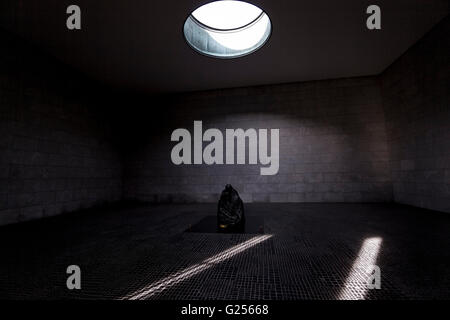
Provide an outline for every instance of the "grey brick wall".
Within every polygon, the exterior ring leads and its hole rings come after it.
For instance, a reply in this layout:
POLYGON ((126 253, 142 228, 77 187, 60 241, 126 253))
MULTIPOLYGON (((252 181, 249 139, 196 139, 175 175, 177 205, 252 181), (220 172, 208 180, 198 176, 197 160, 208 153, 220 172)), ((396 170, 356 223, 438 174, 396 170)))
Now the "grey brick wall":
POLYGON ((450 36, 450 18, 446 18, 419 42, 411 48, 389 68, 382 75, 382 89, 384 105, 387 121, 388 138, 391 151, 391 163, 394 198, 396 202, 442 211, 450 212, 450 36))
POLYGON ((125 198, 154 202, 216 202, 225 184, 230 183, 236 187, 245 202, 376 202, 393 201, 443 211, 450 212, 450 174, 449 39, 449 22, 447 18, 380 76, 210 91, 152 97, 135 95, 111 95, 110 100, 97 83, 91 82, 54 60, 24 45, 22 41, 0 32, 4 45, 0 53, 0 225, 58 214, 125 198), (260 176, 260 165, 173 165, 169 156, 175 143, 170 141, 172 130, 186 127, 192 134, 194 120, 203 120, 203 128, 280 129, 280 167, 277 176, 260 176))
MULTIPOLYGON (((377 79, 369 77, 236 89, 220 90, 177 95, 154 103, 148 102, 148 107, 166 111, 166 116, 158 116, 158 121, 145 120, 133 135, 145 137, 127 151, 124 186, 125 197, 154 202, 216 202, 225 184, 230 183, 235 186, 245 202, 335 202, 392 201, 392 189, 390 179, 389 159, 381 97, 377 79), (171 141, 171 132, 177 128, 187 128, 193 134, 193 120, 203 120, 203 128, 233 129, 240 128, 280 128, 280 166, 278 174, 273 176, 260 176, 260 165, 173 165, 170 158, 171 150, 176 143, 171 141)), ((145 118, 145 115, 137 115, 129 120, 136 126, 136 118, 145 118)))
POLYGON ((25 45, 23 40, 16 39, 5 32, 0 32, 3 47, 0 51, 0 225, 50 216, 120 199, 121 195, 121 167, 119 155, 111 142, 111 129, 104 123, 101 115, 94 112, 96 101, 76 73, 29 46, 25 45))

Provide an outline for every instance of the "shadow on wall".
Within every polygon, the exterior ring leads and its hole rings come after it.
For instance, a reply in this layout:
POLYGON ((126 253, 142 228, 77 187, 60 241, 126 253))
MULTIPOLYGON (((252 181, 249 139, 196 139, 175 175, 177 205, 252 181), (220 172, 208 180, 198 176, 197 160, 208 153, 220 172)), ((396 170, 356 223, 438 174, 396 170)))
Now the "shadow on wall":
POLYGON ((3 45, 0 55, 0 225, 13 223, 51 216, 113 202, 120 200, 122 195, 122 172, 120 158, 113 137, 113 131, 110 125, 109 113, 105 111, 108 106, 103 89, 98 84, 86 79, 75 71, 11 34, 0 30, 3 45))

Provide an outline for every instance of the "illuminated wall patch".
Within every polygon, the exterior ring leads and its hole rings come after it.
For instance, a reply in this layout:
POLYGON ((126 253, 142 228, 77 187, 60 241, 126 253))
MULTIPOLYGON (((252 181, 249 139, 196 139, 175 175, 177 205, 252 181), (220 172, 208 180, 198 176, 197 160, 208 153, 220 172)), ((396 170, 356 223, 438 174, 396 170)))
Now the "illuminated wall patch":
POLYGON ((278 173, 279 167, 279 129, 270 129, 270 156, 269 151, 268 129, 255 129, 251 128, 244 131, 243 129, 225 129, 225 160, 224 157, 224 136, 221 130, 213 128, 207 129, 203 134, 202 121, 194 121, 193 150, 193 163, 192 160, 192 142, 191 134, 187 129, 181 128, 174 130, 171 136, 171 141, 180 142, 174 146, 171 153, 171 160, 175 165, 188 164, 205 164, 209 165, 216 164, 246 164, 246 158, 248 158, 248 164, 258 164, 258 159, 260 164, 267 167, 260 168, 260 175, 274 175, 278 173), (246 157, 246 141, 248 141, 248 157, 246 157), (203 142, 211 142, 206 146, 203 150, 203 142))

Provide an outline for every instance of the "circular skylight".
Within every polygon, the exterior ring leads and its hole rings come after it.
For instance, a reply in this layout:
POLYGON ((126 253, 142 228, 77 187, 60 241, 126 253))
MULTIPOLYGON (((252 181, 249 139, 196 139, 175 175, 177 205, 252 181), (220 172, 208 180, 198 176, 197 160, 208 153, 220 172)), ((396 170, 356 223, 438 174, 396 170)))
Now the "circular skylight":
POLYGON ((265 12, 256 6, 246 2, 230 0, 223 0, 209 3, 202 6, 193 11, 187 19, 184 25, 184 34, 188 43, 192 48, 201 53, 210 56, 221 58, 233 58, 242 56, 253 52, 263 46, 270 36, 271 30, 271 23, 269 18, 265 12))
POLYGON ((240 28, 254 21, 263 12, 260 8, 248 3, 240 1, 215 1, 202 6, 192 12, 192 16, 203 24, 209 27, 221 30, 233 29, 240 28))

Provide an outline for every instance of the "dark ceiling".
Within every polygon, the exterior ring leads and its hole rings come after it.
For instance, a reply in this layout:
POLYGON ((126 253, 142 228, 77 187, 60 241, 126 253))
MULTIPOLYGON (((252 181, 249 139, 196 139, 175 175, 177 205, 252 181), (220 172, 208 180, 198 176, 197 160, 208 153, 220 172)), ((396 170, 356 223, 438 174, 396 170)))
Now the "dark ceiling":
POLYGON ((205 57, 195 52, 186 44, 182 34, 182 27, 186 17, 192 10, 209 1, 187 0, 18 0, 1 0, 0 5, 0 26, 29 40, 61 60, 93 78, 113 86, 148 92, 174 92, 335 78, 359 76, 379 74, 445 16, 449 13, 449 0, 310 0, 255 0, 249 1, 267 11, 273 23, 273 33, 267 44, 260 50, 246 57, 229 60, 222 60, 205 57), (66 7, 71 4, 80 5, 82 12, 82 31, 69 31, 66 27, 66 7), (366 7, 371 4, 380 5, 382 12, 382 30, 369 31, 366 27, 366 7))

